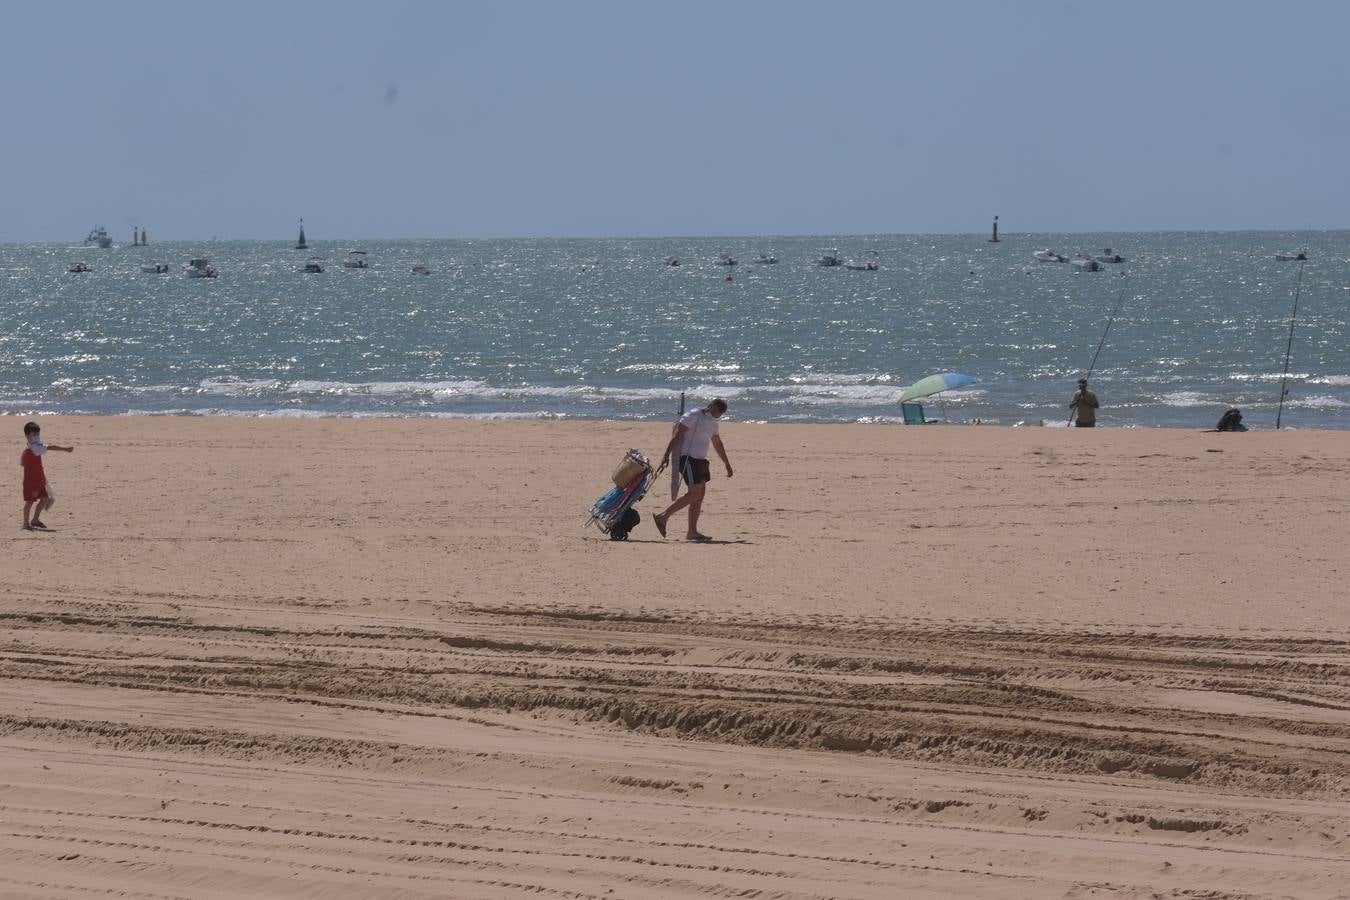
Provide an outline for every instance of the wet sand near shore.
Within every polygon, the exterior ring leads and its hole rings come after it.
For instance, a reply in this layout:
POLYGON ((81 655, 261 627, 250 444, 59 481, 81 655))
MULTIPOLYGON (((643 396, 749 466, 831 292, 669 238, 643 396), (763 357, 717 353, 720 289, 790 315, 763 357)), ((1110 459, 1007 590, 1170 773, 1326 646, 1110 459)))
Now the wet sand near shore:
POLYGON ((643 520, 625 544, 581 526, 628 446, 659 454, 670 427, 659 423, 80 417, 42 420, 48 440, 77 446, 46 465, 60 497, 45 534, 20 531, 17 466, 0 606, 4 627, 0 700, 0 880, 8 896, 58 897, 123 892, 149 897, 740 896, 883 898, 897 896, 1340 897, 1350 858, 1350 616, 1344 605, 1349 433, 958 427, 722 425, 737 476, 728 482, 716 460, 702 527, 717 543, 685 544, 679 515, 663 542, 650 522, 665 497, 640 502, 643 520))

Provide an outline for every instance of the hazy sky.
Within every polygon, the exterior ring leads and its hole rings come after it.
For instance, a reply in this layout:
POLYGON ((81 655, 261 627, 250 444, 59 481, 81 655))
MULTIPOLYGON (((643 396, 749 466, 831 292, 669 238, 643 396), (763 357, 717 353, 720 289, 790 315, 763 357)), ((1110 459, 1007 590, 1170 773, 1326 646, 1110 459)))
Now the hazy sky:
POLYGON ((0 158, 6 190, 0 209, 0 243, 80 239, 96 222, 128 241, 132 222, 148 226, 152 239, 291 238, 301 215, 312 238, 983 232, 996 212, 1006 232, 1192 229, 1345 228, 1350 194, 1350 3, 1328 2, 759 2, 280 2, 6 2, 0 42, 0 158))

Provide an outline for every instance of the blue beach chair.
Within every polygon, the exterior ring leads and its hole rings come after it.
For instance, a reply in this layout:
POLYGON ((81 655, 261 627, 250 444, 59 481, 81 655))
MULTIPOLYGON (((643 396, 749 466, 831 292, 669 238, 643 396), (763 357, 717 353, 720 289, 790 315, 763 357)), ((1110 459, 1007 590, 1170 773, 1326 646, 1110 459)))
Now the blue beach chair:
POLYGON ((908 425, 915 424, 926 424, 926 420, 922 404, 911 402, 903 402, 901 406, 904 424, 908 425))

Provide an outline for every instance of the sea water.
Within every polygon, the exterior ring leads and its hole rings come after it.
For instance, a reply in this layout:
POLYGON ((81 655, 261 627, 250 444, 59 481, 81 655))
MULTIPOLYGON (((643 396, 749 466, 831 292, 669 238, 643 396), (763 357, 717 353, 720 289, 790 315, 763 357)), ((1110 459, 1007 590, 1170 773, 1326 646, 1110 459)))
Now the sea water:
POLYGON ((669 419, 682 390, 696 403, 724 396, 735 419, 774 422, 897 422, 903 388, 929 373, 953 371, 975 376, 977 384, 923 400, 929 418, 1008 424, 1064 424, 1071 394, 1101 345, 1092 379, 1101 425, 1211 427, 1228 406, 1240 407, 1251 426, 1274 426, 1297 290, 1298 311, 1282 417, 1285 427, 1348 428, 1350 397, 1350 231, 1279 233, 1009 234, 997 245, 982 235, 893 235, 816 237, 318 242, 299 252, 286 242, 220 241, 100 249, 69 245, 0 246, 0 413, 474 417, 669 419), (1095 273, 1032 259, 1033 249, 1099 254, 1108 245, 1127 259, 1095 273), (208 256, 220 277, 189 280, 180 265, 192 256, 208 256), (876 272, 817 266, 825 253, 878 263, 876 272), (367 251, 370 269, 346 269, 340 263, 353 247, 367 251), (1277 261, 1278 251, 1307 249, 1308 263, 1277 261), (324 257, 322 275, 300 271, 310 256, 324 257), (141 273, 142 264, 170 262, 169 275, 141 273), (95 267, 88 274, 66 274, 77 259, 95 267), (428 277, 411 273, 418 261, 433 269, 428 277), (777 264, 755 264, 760 253, 778 257, 777 264), (734 267, 718 264, 721 253, 740 260, 734 267))

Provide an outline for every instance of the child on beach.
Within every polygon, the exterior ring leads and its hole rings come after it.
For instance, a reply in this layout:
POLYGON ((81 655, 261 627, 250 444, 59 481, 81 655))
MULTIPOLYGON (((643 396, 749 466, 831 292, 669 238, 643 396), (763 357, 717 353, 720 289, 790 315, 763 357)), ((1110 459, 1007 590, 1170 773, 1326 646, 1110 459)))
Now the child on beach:
POLYGON ((19 460, 23 470, 23 529, 28 530, 44 530, 48 527, 41 521, 41 514, 54 506, 54 498, 46 479, 42 457, 48 450, 73 452, 73 446, 46 445, 41 439, 39 426, 32 421, 24 425, 24 435, 28 443, 19 460))

